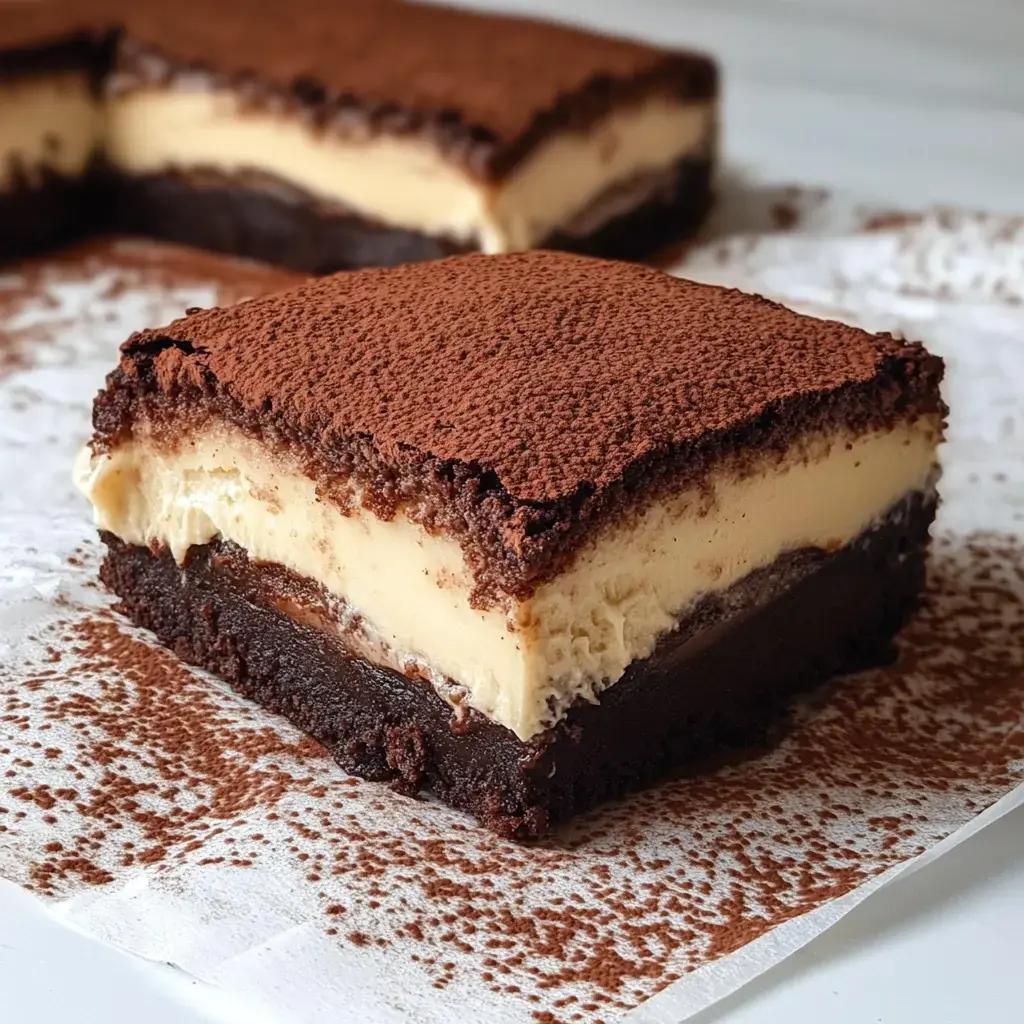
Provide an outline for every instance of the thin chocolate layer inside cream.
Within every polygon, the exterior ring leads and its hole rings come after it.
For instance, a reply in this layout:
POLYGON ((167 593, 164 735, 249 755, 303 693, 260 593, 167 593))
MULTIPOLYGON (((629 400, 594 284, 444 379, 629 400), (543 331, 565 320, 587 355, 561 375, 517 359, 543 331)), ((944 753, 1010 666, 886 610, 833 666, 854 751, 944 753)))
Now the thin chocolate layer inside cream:
POLYGON ((44 172, 69 177, 80 175, 100 146, 103 135, 103 115, 100 102, 95 96, 86 72, 62 72, 49 75, 0 81, 0 188, 11 188, 16 181, 33 185, 44 172))
POLYGON ((521 250, 538 244, 559 229, 579 230, 578 220, 585 215, 588 231, 621 212, 624 200, 637 206, 682 158, 706 155, 714 147, 715 109, 713 102, 681 102, 657 95, 636 106, 617 110, 587 132, 565 132, 555 135, 498 183, 479 180, 451 162, 425 137, 380 134, 352 137, 314 126, 294 112, 274 112, 250 107, 233 91, 164 88, 135 90, 112 96, 108 102, 107 157, 115 168, 131 176, 206 169, 227 175, 254 172, 274 178, 327 204, 385 224, 444 238, 491 253, 521 250), (625 183, 633 186, 631 193, 619 192, 615 202, 600 202, 625 183))
POLYGON ((99 457, 86 448, 75 471, 78 485, 93 504, 97 525, 131 544, 166 546, 181 563, 191 548, 219 538, 240 545, 253 560, 278 563, 318 584, 339 601, 339 630, 355 629, 351 644, 358 655, 408 672, 414 666, 449 697, 454 685, 473 707, 526 741, 556 721, 579 698, 590 700, 621 677, 632 661, 649 656, 657 643, 701 597, 728 587, 787 552, 809 547, 833 550, 853 540, 905 496, 934 488, 939 418, 924 417, 883 432, 811 440, 752 469, 721 466, 702 487, 662 499, 602 530, 578 552, 567 570, 526 598, 479 610, 469 603, 473 583, 460 547, 452 538, 433 535, 403 514, 384 522, 358 505, 346 511, 318 496, 316 484, 289 455, 274 451, 222 424, 169 446, 136 422, 134 437, 99 457))

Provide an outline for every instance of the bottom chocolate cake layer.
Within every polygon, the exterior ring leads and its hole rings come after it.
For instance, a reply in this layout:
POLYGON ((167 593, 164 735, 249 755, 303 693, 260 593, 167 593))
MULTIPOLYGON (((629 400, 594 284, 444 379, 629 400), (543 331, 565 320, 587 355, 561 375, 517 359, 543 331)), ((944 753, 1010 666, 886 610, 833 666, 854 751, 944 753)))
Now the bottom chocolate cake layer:
POLYGON ((81 177, 69 177, 42 171, 38 181, 20 183, 12 189, 0 193, 0 262, 18 259, 68 244, 103 226, 103 205, 97 190, 98 175, 92 171, 81 177))
MULTIPOLYGON (((204 173, 165 173, 151 176, 115 177, 111 185, 111 230, 190 245, 282 265, 313 274, 439 258, 467 249, 451 240, 387 226, 352 213, 332 211, 291 189, 247 178, 231 179, 204 173)), ((555 233, 541 246, 609 258, 638 259, 648 257, 694 234, 712 204, 710 160, 683 160, 677 167, 674 182, 632 209, 610 219, 587 234, 555 233)))
POLYGON ((108 533, 102 578, 123 600, 123 610, 185 660, 218 674, 246 696, 279 713, 321 741, 345 770, 370 779, 387 780, 408 793, 426 787, 502 834, 528 839, 600 802, 664 777, 719 750, 759 742, 792 697, 833 675, 887 659, 891 639, 916 605, 924 580, 928 530, 935 511, 935 497, 918 494, 907 498, 857 541, 831 553, 810 548, 788 555, 721 594, 703 600, 647 660, 633 664, 597 705, 578 703, 558 725, 528 742, 474 712, 459 717, 431 686, 353 657, 325 622, 309 585, 280 567, 251 563, 240 549, 218 544, 193 549, 182 568, 167 554, 124 544, 108 533))
MULTIPOLYGON (((257 175, 232 180, 217 175, 168 173, 144 177, 128 177, 98 166, 80 178, 46 177, 38 183, 0 194, 0 261, 15 259, 73 242, 94 231, 134 234, 258 260, 314 274, 440 258, 466 249, 450 240, 393 228, 350 213, 332 211, 290 188, 257 180, 257 175)), ((704 159, 681 161, 669 186, 654 191, 644 202, 585 233, 556 232, 541 246, 610 258, 644 259, 694 235, 711 206, 711 162, 704 159)))

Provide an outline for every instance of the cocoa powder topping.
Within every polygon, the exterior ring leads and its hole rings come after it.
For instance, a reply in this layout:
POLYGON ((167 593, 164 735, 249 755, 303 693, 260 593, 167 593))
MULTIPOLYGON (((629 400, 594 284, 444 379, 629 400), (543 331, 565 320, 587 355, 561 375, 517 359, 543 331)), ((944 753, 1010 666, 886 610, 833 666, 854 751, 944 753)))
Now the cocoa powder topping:
POLYGON ((862 408, 846 410, 850 417, 889 413, 909 400, 934 404, 941 363, 918 346, 802 315, 756 296, 679 279, 650 268, 546 252, 493 257, 472 255, 384 270, 370 270, 311 281, 289 292, 227 308, 202 312, 135 336, 123 347, 125 367, 154 355, 160 389, 214 387, 244 407, 327 439, 367 437, 393 462, 410 450, 438 460, 473 464, 494 475, 507 494, 522 502, 556 502, 588 483, 598 489, 616 482, 638 460, 720 435, 765 417, 803 421, 846 390, 869 386, 862 408))

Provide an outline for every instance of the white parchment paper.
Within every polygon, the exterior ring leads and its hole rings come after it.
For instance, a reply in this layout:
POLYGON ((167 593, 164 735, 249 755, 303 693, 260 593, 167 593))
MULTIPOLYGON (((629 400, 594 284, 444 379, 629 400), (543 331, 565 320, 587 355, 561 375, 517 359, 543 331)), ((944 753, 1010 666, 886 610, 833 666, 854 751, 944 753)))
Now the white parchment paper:
POLYGON ((759 223, 787 228, 731 236, 692 252, 679 272, 768 294, 808 311, 922 338, 948 361, 947 399, 952 409, 928 605, 904 633, 898 663, 844 682, 802 705, 777 748, 603 809, 544 845, 524 847, 500 841, 455 812, 343 776, 314 744, 207 676, 189 671, 118 617, 95 579, 100 553, 86 509, 69 484, 70 460, 88 433, 90 400, 129 331, 259 285, 259 273, 229 287, 208 266, 164 265, 155 246, 117 246, 0 275, 0 453, 5 477, 0 503, 0 874, 32 890, 74 925, 139 955, 163 961, 259 1001, 275 1020, 320 1021, 678 1021, 709 1005, 803 945, 880 886, 958 843, 1024 799, 1024 660, 1020 651, 1024 606, 1024 225, 946 210, 902 219, 817 194, 783 192, 759 199, 759 223))

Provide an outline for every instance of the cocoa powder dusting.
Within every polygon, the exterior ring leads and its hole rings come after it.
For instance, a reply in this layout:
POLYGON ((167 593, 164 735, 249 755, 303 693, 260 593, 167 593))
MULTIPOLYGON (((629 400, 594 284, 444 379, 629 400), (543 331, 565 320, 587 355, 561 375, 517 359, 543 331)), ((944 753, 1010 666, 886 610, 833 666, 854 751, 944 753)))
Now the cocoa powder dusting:
MULTIPOLYGON (((315 776, 295 774, 324 756, 319 744, 300 736, 285 741, 271 728, 257 723, 243 728, 227 714, 217 694, 169 653, 126 631, 109 612, 75 620, 53 639, 72 647, 76 666, 66 675, 38 673, 22 682, 22 690, 43 696, 38 707, 43 722, 70 724, 78 735, 74 763, 61 764, 61 751, 47 758, 76 779, 76 786, 11 785, 6 792, 16 801, 57 812, 50 824, 72 818, 78 823, 70 850, 60 843, 46 845, 47 856, 29 866, 31 885, 43 895, 57 895, 75 876, 92 885, 113 881, 115 868, 157 864, 173 853, 198 851, 206 840, 253 808, 274 806, 284 793, 311 784, 315 776), (117 843, 115 834, 122 831, 138 838, 117 843)), ((18 723, 26 703, 7 690, 4 722, 18 723)), ((7 773, 12 782, 24 773, 7 773)), ((36 767, 16 760, 18 768, 36 767)))
POLYGON ((312 280, 292 290, 229 308, 201 312, 138 334, 123 344, 121 364, 96 406, 97 441, 114 440, 130 426, 134 404, 163 399, 245 422, 250 417, 280 438, 298 437, 313 450, 337 448, 329 469, 344 476, 368 439, 395 474, 414 461, 459 464, 495 475, 485 490, 503 489, 514 503, 555 503, 586 490, 607 488, 644 463, 694 457, 701 444, 714 442, 723 455, 752 440, 742 431, 765 419, 789 422, 795 436, 819 429, 818 409, 833 409, 830 429, 888 425, 898 415, 934 413, 942 364, 918 344, 804 316, 762 298, 680 279, 646 267, 548 251, 490 257, 474 254, 385 269, 369 269, 312 280))
MULTIPOLYGON (((135 298, 140 320, 126 324, 126 330, 183 312, 188 302, 173 299, 204 287, 222 305, 292 287, 303 279, 302 275, 241 260, 225 258, 173 245, 137 240, 108 238, 77 245, 41 259, 31 259, 5 267, 0 274, 0 377, 32 365, 42 358, 60 366, 84 355, 79 346, 93 334, 113 326, 111 304, 128 295, 135 298), (142 292, 148 292, 148 301, 138 301, 142 292)), ((103 351, 112 353, 116 347, 107 344, 103 351)))

